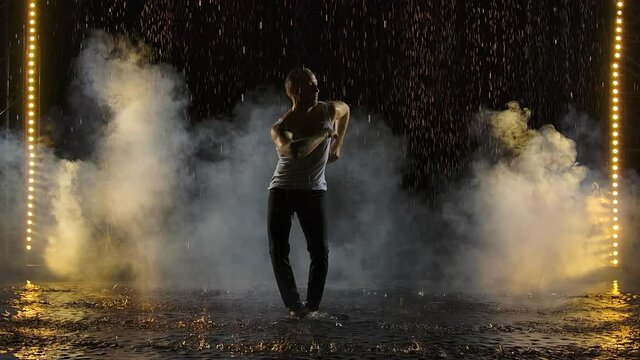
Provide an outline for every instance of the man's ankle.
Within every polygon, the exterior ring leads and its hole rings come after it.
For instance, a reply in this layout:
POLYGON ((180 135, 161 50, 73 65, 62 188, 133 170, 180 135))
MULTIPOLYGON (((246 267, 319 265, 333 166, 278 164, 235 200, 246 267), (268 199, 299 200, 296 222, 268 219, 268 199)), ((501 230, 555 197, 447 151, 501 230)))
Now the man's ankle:
POLYGON ((309 312, 305 307, 297 307, 293 308, 289 308, 289 318, 296 319, 304 318, 309 312))
POLYGON ((305 305, 305 309, 310 312, 317 311, 319 310, 319 306, 318 305, 306 303, 305 305))

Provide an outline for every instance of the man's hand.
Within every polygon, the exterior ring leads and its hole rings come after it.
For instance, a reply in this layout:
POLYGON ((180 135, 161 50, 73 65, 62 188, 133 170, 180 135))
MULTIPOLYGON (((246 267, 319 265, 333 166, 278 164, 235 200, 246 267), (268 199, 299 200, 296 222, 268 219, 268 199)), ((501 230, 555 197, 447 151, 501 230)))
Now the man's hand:
POLYGON ((326 136, 327 139, 331 139, 335 142, 338 138, 338 133, 334 130, 328 127, 326 128, 324 128, 323 131, 325 132, 326 136))
POLYGON ((341 146, 338 142, 334 140, 331 145, 330 149, 328 162, 331 163, 337 161, 341 156, 341 146))

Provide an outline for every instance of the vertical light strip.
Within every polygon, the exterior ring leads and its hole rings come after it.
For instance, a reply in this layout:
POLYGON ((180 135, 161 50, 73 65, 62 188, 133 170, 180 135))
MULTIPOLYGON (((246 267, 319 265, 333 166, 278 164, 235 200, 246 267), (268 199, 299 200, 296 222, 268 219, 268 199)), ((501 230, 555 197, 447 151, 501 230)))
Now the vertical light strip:
POLYGON ((610 171, 612 191, 612 220, 611 224, 612 243, 611 262, 613 266, 618 266, 620 262, 619 257, 620 228, 619 193, 620 189, 619 184, 619 171, 621 167, 620 160, 620 131, 621 109, 622 105, 620 100, 622 80, 622 68, 621 64, 623 45, 622 46, 623 34, 623 15, 624 1, 616 1, 615 8, 615 22, 614 41, 612 63, 611 94, 611 167, 610 171))
POLYGON ((26 136, 27 156, 26 192, 27 196, 26 207, 26 232, 25 237, 27 250, 31 250, 34 244, 35 230, 35 216, 36 208, 35 204, 36 184, 35 178, 37 159, 37 121, 38 117, 37 108, 37 90, 39 85, 37 57, 38 45, 37 41, 38 37, 37 26, 37 7, 36 0, 26 0, 27 21, 26 30, 26 42, 25 67, 26 77, 25 81, 26 117, 25 132, 26 136))

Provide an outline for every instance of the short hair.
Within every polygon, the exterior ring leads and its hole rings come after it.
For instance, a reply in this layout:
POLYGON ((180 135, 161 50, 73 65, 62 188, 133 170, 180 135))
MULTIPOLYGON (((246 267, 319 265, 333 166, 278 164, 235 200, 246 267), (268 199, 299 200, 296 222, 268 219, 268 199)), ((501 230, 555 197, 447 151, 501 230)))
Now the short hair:
POLYGON ((303 66, 295 69, 289 72, 285 80, 285 88, 288 96, 293 96, 293 86, 301 83, 299 82, 306 80, 309 76, 314 76, 313 72, 309 69, 303 66))

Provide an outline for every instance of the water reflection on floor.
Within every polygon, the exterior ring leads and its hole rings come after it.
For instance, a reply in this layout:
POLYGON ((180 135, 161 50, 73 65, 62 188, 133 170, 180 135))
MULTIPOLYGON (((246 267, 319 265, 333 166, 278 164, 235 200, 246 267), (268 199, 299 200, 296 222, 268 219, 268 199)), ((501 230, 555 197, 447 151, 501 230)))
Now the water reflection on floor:
POLYGON ((326 358, 349 359, 401 357, 412 358, 558 358, 567 359, 590 358, 640 358, 640 296, 618 290, 617 284, 608 284, 608 289, 577 296, 558 294, 489 297, 422 289, 387 288, 379 289, 327 290, 325 297, 323 312, 313 318, 289 321, 276 293, 271 289, 251 291, 157 291, 144 293, 120 285, 96 286, 49 283, 0 288, 0 358, 92 358, 105 357, 158 359, 171 358, 227 358, 231 357, 272 358, 326 358))

